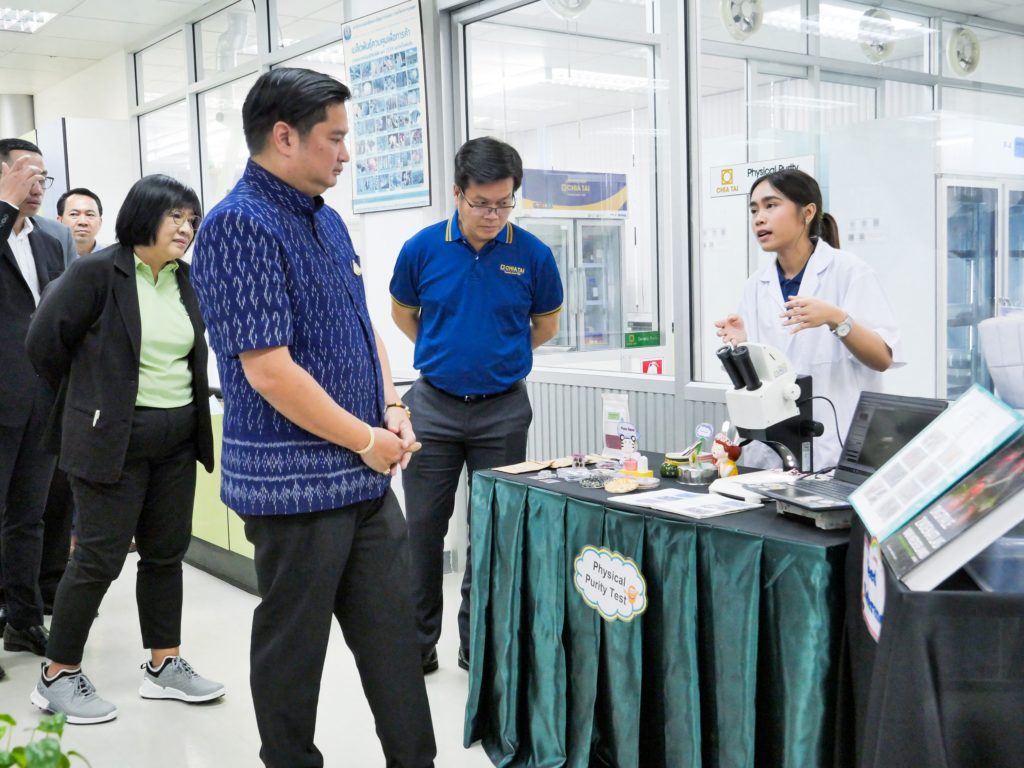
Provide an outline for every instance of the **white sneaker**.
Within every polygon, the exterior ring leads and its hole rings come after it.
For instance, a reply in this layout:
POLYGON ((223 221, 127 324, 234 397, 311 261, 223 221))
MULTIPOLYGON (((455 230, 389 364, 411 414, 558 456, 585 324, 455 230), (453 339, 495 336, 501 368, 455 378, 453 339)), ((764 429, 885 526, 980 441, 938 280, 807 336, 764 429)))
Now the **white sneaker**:
POLYGON ((177 656, 171 656, 166 658, 158 669, 153 669, 148 662, 143 664, 144 675, 139 691, 141 697, 149 699, 172 699, 190 703, 206 702, 219 698, 225 694, 225 687, 221 683, 204 678, 194 671, 187 661, 177 656))
POLYGON ((53 680, 48 680, 42 672, 36 687, 30 695, 30 702, 39 708, 54 713, 63 713, 68 724, 92 724, 105 722, 115 719, 119 713, 116 706, 98 696, 95 688, 89 679, 79 669, 60 671, 53 680))

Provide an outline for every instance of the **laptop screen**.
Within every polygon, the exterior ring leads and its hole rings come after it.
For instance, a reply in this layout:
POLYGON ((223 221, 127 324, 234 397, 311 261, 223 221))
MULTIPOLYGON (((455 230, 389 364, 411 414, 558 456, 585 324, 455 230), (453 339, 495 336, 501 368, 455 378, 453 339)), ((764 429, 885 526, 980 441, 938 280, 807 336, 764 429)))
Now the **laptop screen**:
POLYGON ((858 402, 835 475, 837 479, 859 484, 885 463, 947 407, 947 400, 899 396, 870 392, 863 392, 858 402))

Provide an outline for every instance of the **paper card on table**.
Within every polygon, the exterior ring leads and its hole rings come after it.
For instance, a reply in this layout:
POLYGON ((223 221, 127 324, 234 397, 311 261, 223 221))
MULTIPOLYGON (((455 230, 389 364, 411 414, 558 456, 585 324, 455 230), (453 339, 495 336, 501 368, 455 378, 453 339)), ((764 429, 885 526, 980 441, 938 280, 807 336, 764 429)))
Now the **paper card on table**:
POLYGON ((525 461, 519 463, 493 468, 496 471, 511 474, 524 474, 539 471, 551 467, 551 461, 525 461))
POLYGON ((667 489, 635 494, 623 495, 610 497, 609 500, 623 504, 649 508, 697 519, 701 519, 759 508, 761 503, 739 501, 712 493, 702 494, 673 489, 667 489))

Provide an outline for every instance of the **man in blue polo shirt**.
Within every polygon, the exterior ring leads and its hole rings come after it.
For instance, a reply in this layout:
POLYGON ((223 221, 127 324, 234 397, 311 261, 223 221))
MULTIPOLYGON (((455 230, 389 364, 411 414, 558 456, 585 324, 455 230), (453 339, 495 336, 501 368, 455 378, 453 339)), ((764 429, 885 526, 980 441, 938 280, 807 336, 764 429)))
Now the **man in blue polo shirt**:
POLYGON ((392 383, 387 356, 368 314, 360 264, 342 219, 319 195, 334 184, 349 156, 346 149, 348 88, 329 76, 303 69, 280 68, 259 77, 242 108, 243 128, 251 157, 238 184, 209 214, 196 240, 191 276, 216 355, 225 401, 221 497, 245 519, 245 535, 253 544, 260 603, 253 616, 250 684, 262 746, 260 755, 267 768, 307 768, 325 764, 314 743, 319 688, 333 614, 354 656, 388 766, 432 767, 435 745, 415 634, 407 562, 407 535, 402 513, 389 484, 397 465, 404 466, 417 446, 408 416, 392 383))
MULTIPOLYGON (((474 471, 524 460, 532 412, 523 381, 532 368, 532 350, 555 336, 563 297, 562 282, 551 250, 536 237, 507 221, 522 179, 522 161, 514 147, 489 137, 468 140, 456 154, 453 193, 457 211, 449 219, 425 228, 406 243, 400 253, 390 287, 393 320, 415 346, 414 364, 422 376, 404 397, 413 412, 422 446, 403 473, 418 634, 424 673, 438 669, 436 646, 441 631, 443 542, 453 510, 457 484, 464 464, 471 478, 474 471)), ((459 665, 468 670, 470 564, 467 557, 459 616, 459 665)))

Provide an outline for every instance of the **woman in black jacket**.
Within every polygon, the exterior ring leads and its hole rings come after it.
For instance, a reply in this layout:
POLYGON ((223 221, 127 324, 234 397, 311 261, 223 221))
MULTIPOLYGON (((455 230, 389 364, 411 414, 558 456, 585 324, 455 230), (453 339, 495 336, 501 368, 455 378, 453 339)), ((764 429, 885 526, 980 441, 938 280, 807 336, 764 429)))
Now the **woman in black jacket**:
POLYGON ((189 702, 209 701, 225 694, 222 684, 200 677, 179 654, 182 599, 182 561, 190 540, 197 460, 212 472, 213 450, 208 402, 207 357, 204 328, 183 255, 191 245, 202 211, 196 192, 168 176, 156 175, 143 178, 129 191, 115 222, 118 244, 79 260, 44 294, 25 341, 35 370, 59 392, 48 436, 49 446, 59 453, 59 465, 68 475, 77 508, 77 545, 57 592, 44 669, 30 699, 41 708, 65 714, 68 723, 98 723, 116 718, 117 707, 99 697, 80 666, 86 640, 99 605, 111 582, 118 576, 134 535, 139 555, 136 592, 143 643, 152 656, 145 666, 140 693, 145 698, 169 698, 189 702))

